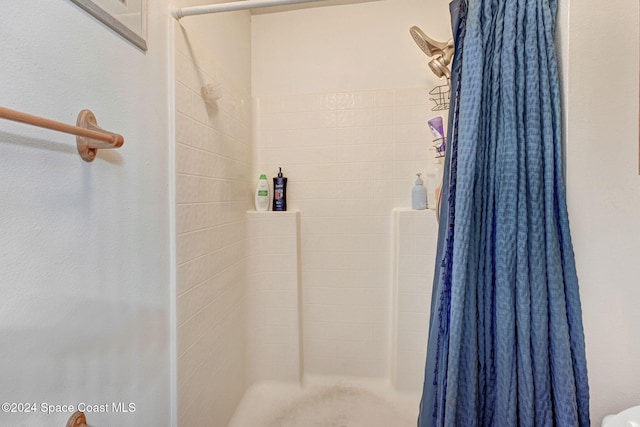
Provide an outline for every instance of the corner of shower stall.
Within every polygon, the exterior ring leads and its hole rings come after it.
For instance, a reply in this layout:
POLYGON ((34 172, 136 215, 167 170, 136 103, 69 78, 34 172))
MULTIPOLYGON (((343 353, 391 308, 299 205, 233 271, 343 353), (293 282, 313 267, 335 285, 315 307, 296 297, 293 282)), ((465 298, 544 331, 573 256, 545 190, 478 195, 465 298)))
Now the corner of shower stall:
POLYGON ((394 208, 393 213, 393 232, 394 240, 392 307, 391 379, 394 387, 399 390, 411 393, 421 393, 423 384, 430 311, 431 294, 434 266, 436 256, 438 227, 435 210, 415 210, 407 208, 394 208))
POLYGON ((300 383, 303 370, 302 346, 300 270, 300 215, 299 211, 273 212, 247 211, 246 215, 247 221, 247 289, 246 298, 247 342, 247 378, 249 384, 270 381, 300 383))
POLYGON ((300 211, 280 212, 247 212, 248 241, 247 316, 248 338, 247 350, 248 382, 250 386, 228 426, 283 427, 330 426, 399 427, 415 425, 424 371, 431 287, 436 246, 437 228, 434 212, 428 210, 394 209, 392 213, 392 279, 389 284, 390 341, 388 376, 379 378, 327 375, 304 372, 304 319, 303 298, 304 288, 301 278, 301 222, 304 218, 300 211))

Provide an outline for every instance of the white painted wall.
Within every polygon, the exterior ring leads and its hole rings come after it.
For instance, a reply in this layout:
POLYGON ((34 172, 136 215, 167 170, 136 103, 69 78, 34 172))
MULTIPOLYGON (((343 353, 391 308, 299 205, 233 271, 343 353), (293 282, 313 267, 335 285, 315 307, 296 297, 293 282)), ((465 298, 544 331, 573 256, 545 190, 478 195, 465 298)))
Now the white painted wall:
POLYGON ((621 0, 607 2, 587 1, 564 1, 561 6, 569 12, 568 26, 564 23, 562 52, 568 77, 565 98, 567 113, 567 186, 570 217, 582 297, 591 393, 592 423, 597 426, 605 414, 614 413, 631 406, 640 405, 640 328, 640 309, 640 261, 640 177, 638 173, 638 21, 638 3, 621 0))
POLYGON ((89 424, 129 426, 143 425, 168 426, 170 415, 169 356, 169 253, 166 5, 164 1, 149 2, 148 52, 143 53, 68 1, 25 0, 18 2, 5 2, 0 17, 0 89, 2 106, 73 124, 80 109, 91 108, 102 126, 125 135, 125 145, 117 151, 101 150, 93 164, 84 163, 75 151, 75 137, 6 121, 0 122, 0 288, 3 297, 0 312, 0 383, 0 401, 36 403, 38 411, 30 414, 0 413, 0 425, 31 426, 63 426, 70 413, 43 414, 39 405, 135 403, 135 413, 88 413, 89 424))

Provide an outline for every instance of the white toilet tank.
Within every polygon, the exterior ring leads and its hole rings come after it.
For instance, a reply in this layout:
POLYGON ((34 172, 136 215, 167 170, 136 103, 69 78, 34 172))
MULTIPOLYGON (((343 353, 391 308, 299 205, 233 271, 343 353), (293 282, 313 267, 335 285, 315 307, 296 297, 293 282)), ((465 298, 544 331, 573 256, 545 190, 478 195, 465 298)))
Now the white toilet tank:
POLYGON ((619 413, 615 415, 610 415, 605 417, 602 422, 601 427, 640 427, 640 406, 635 406, 619 413))

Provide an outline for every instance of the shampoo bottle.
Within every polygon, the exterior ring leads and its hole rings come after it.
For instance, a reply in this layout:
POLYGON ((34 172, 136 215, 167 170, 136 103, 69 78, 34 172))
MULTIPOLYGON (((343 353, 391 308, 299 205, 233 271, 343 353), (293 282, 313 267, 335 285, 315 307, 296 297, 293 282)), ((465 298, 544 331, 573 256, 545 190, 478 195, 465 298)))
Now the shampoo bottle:
POLYGON ((269 184, 267 178, 265 174, 261 174, 258 181, 255 194, 255 209, 258 211, 268 211, 270 198, 269 193, 269 184))
POLYGON ((287 178, 283 176, 282 171, 280 166, 278 176, 273 178, 273 187, 274 191, 273 198, 273 211, 287 211, 286 200, 286 194, 287 178))
POLYGON ((417 176, 418 177, 412 190, 412 209, 423 210, 427 208, 427 193, 426 189, 423 184, 420 173, 418 173, 417 176))

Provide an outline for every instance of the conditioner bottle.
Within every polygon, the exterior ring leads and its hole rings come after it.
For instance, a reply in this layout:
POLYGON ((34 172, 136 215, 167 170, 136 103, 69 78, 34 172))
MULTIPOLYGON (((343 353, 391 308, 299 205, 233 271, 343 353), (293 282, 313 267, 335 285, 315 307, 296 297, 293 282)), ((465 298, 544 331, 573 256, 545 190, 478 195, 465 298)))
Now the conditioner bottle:
POLYGON ((259 178, 258 183, 256 187, 255 198, 255 207, 256 211, 268 211, 269 207, 270 198, 269 193, 269 184, 267 178, 265 174, 261 174, 259 178))

